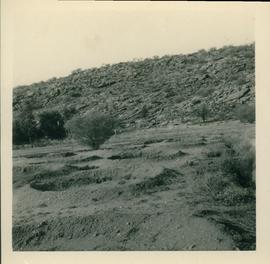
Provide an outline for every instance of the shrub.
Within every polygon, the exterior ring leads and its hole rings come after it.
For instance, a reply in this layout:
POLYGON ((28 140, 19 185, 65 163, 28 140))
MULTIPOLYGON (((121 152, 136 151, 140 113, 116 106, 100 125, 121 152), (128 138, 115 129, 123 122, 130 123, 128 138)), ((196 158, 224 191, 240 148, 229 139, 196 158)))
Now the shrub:
POLYGON ((232 182, 230 182, 228 178, 224 177, 221 176, 223 175, 216 175, 210 177, 206 179, 206 183, 203 186, 204 188, 211 197, 217 202, 219 202, 226 205, 231 206, 238 204, 245 203, 252 201, 253 198, 254 200, 254 194, 250 188, 244 188, 232 182))
POLYGON ((223 171, 228 174, 232 175, 233 179, 241 185, 244 186, 249 186, 255 183, 255 148, 253 144, 247 139, 241 140, 234 138, 232 139, 225 139, 224 141, 227 149, 224 153, 224 159, 222 165, 223 171))
POLYGON ((197 110, 197 114, 201 119, 202 117, 203 122, 205 122, 207 117, 209 114, 209 109, 206 103, 202 103, 197 110))
POLYGON ((61 114, 57 111, 48 111, 41 113, 39 117, 40 117, 40 130, 42 131, 43 135, 49 138, 50 139, 63 139, 66 135, 66 131, 64 127, 64 120, 61 114))
POLYGON ((246 123, 246 122, 250 123, 254 123, 255 121, 255 104, 251 104, 253 105, 240 105, 237 107, 235 112, 236 116, 241 122, 246 123))
POLYGON ((119 126, 119 121, 115 118, 110 115, 103 113, 96 112, 92 112, 84 116, 74 118, 67 122, 66 127, 71 132, 72 136, 82 143, 90 146, 94 149, 97 149, 107 140, 114 134, 114 130, 119 126))
POLYGON ((148 113, 148 109, 146 105, 145 104, 142 108, 141 113, 142 118, 145 118, 146 117, 148 113))

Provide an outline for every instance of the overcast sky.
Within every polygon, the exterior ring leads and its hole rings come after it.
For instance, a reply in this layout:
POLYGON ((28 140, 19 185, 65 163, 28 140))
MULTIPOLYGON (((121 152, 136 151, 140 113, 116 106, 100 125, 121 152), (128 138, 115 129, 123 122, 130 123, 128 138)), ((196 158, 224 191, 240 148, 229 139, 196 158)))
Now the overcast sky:
POLYGON ((55 77, 68 75, 71 71, 77 68, 83 69, 100 66, 104 64, 131 60, 135 58, 144 58, 159 55, 189 53, 201 49, 208 49, 212 47, 221 47, 225 45, 239 45, 254 42, 254 18, 251 4, 240 7, 236 5, 232 8, 221 6, 217 7, 197 5, 196 9, 176 2, 172 3, 122 3, 86 2, 64 2, 52 0, 10 0, 12 4, 13 40, 13 52, 14 86, 33 83, 55 77))

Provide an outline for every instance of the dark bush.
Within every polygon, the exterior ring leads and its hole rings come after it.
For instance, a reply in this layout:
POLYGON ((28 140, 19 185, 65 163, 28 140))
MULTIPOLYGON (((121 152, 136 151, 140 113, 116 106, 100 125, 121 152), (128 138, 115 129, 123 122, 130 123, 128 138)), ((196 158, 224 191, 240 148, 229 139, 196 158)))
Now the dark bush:
POLYGON ((148 113, 148 109, 146 105, 144 105, 142 109, 141 114, 142 118, 145 118, 146 117, 148 113))
POLYGON ((237 107, 236 108, 235 112, 236 116, 241 122, 246 123, 254 123, 255 121, 255 104, 251 104, 253 105, 240 105, 237 107))
POLYGON ((21 124, 20 120, 13 118, 13 144, 18 145, 20 144, 29 143, 29 141, 27 133, 26 133, 21 125, 21 124))
POLYGON ((84 116, 74 118, 67 122, 66 127, 71 133, 73 137, 82 143, 90 146, 94 149, 97 149, 107 140, 114 134, 114 130, 119 126, 119 121, 115 118, 108 114, 96 112, 92 112, 84 116))
POLYGON ((64 127, 64 120, 61 114, 57 111, 48 111, 41 113, 39 117, 40 117, 40 129, 45 137, 47 137, 50 139, 61 139, 65 138, 66 134, 66 131, 64 127))
POLYGON ((37 139, 41 137, 40 131, 37 127, 37 123, 35 119, 31 109, 29 108, 25 108, 22 112, 16 115, 14 115, 13 120, 13 144, 17 145, 24 144, 31 144, 37 139))

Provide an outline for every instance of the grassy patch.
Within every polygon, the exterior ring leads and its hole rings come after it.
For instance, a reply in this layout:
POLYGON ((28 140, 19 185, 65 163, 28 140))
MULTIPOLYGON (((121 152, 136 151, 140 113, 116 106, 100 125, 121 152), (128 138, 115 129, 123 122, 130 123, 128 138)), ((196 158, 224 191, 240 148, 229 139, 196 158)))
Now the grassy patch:
POLYGON ((223 140, 226 147, 223 158, 222 169, 226 175, 230 175, 234 181, 245 187, 248 186, 255 185, 255 148, 253 144, 249 140, 245 138, 241 140, 242 139, 236 138, 228 138, 223 140))
POLYGON ((208 169, 202 170, 200 186, 201 195, 207 197, 209 204, 218 206, 219 210, 211 210, 208 205, 204 210, 200 210, 195 213, 196 216, 205 217, 221 225, 226 232, 230 233, 237 246, 241 250, 254 250, 256 247, 256 213, 255 206, 256 202, 255 191, 255 151, 254 146, 249 140, 244 137, 240 138, 231 137, 223 139, 223 149, 210 150, 207 154, 208 157, 215 157, 220 159, 219 166, 215 172, 208 169))

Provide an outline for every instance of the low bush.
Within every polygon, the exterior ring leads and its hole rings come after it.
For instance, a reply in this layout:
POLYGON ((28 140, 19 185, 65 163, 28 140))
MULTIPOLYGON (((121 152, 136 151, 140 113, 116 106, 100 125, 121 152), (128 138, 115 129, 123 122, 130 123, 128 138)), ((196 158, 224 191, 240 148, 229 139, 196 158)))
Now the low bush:
POLYGON ((83 144, 90 145, 93 149, 97 149, 107 140, 114 134, 114 130, 120 125, 120 121, 108 114, 97 112, 92 112, 80 117, 76 117, 67 122, 66 127, 73 137, 83 144))
POLYGON ((214 201, 228 206, 234 206, 232 205, 247 203, 251 201, 254 201, 254 196, 255 194, 252 188, 246 187, 244 187, 236 183, 231 181, 230 178, 218 173, 218 174, 210 176, 212 177, 207 178, 204 184, 204 188, 207 192, 207 194, 211 196, 214 201))
POLYGON ((241 140, 237 137, 227 137, 223 139, 223 148, 218 147, 216 152, 211 150, 206 155, 213 157, 218 157, 217 167, 215 167, 213 172, 209 167, 205 167, 201 164, 197 169, 197 175, 200 175, 201 182, 200 187, 207 195, 210 198, 215 202, 230 206, 240 204, 245 204, 250 202, 254 202, 255 198, 255 148, 251 141, 246 137, 241 140))
POLYGON ((246 123, 254 123, 255 121, 255 104, 251 104, 253 105, 238 105, 240 106, 236 107, 235 114, 238 120, 239 119, 241 122, 246 123))

